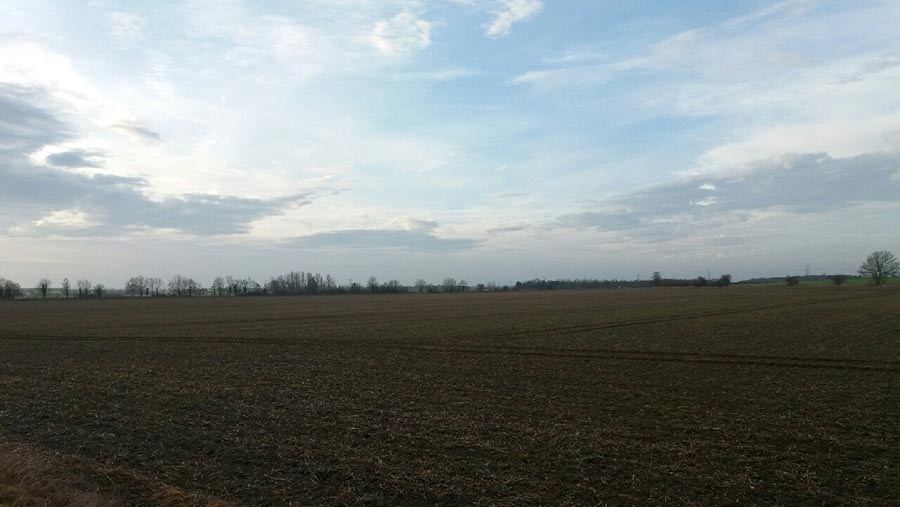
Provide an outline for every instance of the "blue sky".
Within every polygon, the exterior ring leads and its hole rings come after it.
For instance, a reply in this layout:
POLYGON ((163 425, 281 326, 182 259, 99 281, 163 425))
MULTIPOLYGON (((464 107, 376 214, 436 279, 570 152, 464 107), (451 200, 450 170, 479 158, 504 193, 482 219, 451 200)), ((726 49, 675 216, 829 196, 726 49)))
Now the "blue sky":
POLYGON ((727 271, 738 277, 802 272, 852 272, 869 251, 900 248, 900 5, 891 1, 711 1, 387 0, 88 2, 10 1, 0 22, 0 237, 0 275, 30 284, 32 278, 89 277, 115 286, 135 273, 166 277, 178 271, 202 280, 221 274, 265 276, 292 269, 328 271, 342 278, 457 279, 504 282, 533 277, 625 277, 658 270, 675 277, 727 271))

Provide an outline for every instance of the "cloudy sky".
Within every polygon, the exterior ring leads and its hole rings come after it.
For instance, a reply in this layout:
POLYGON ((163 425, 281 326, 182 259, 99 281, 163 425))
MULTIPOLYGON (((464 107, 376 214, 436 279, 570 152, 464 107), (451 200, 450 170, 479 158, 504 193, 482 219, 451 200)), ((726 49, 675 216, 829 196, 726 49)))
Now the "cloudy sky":
POLYGON ((291 269, 329 272, 340 278, 440 279, 444 276, 501 283, 535 277, 632 277, 658 270, 671 277, 730 272, 737 278, 803 272, 852 272, 873 249, 900 250, 900 4, 894 0, 681 1, 555 0, 180 0, 152 2, 5 0, 0 31, 0 274, 29 286, 41 276, 83 278, 118 286, 133 273, 165 277, 178 272, 206 281, 221 273, 264 278, 291 269))

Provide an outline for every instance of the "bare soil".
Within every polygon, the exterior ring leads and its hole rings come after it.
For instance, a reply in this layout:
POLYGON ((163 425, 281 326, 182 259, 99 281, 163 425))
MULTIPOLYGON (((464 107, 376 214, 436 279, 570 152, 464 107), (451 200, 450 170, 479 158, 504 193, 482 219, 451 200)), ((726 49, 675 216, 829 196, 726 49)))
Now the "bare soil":
POLYGON ((129 505, 675 505, 900 505, 900 287, 733 287, 725 289, 672 289, 522 293, 268 298, 172 298, 0 303, 0 441, 0 463, 12 443, 56 456, 87 481, 85 488, 129 505))

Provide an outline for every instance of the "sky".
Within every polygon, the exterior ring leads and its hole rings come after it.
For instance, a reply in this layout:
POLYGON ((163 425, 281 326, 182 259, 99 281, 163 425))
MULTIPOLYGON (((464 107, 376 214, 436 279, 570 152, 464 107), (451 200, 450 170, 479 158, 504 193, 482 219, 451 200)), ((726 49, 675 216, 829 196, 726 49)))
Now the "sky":
POLYGON ((86 278, 115 287, 137 274, 167 278, 177 272, 208 283, 217 274, 265 278, 291 269, 331 273, 339 280, 444 278, 503 283, 533 278, 646 278, 657 269, 670 278, 729 273, 736 278, 803 273, 852 273, 872 250, 900 250, 900 2, 893 0, 680 1, 648 0, 247 0, 89 1, 5 0, 0 28, 0 275, 30 287, 39 279, 86 278))

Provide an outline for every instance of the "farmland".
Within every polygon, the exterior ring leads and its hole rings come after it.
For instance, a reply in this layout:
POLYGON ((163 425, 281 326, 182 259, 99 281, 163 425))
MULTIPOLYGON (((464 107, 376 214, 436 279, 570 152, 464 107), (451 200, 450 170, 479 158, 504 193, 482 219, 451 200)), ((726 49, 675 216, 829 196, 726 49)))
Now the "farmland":
POLYGON ((54 456, 93 488, 128 505, 401 505, 844 504, 900 504, 900 287, 755 287, 374 296, 19 301, 0 305, 0 444, 24 446, 54 456))

